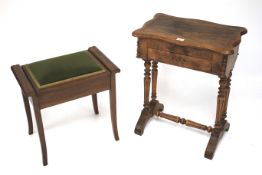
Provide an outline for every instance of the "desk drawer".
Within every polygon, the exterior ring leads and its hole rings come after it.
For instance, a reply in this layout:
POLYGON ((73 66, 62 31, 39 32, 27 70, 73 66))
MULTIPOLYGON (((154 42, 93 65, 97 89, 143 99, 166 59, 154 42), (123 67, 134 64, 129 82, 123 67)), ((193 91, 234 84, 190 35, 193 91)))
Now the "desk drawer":
POLYGON ((184 55, 177 54, 170 52, 148 48, 148 58, 159 61, 160 62, 178 66, 195 70, 211 73, 212 69, 212 60, 193 57, 188 56, 184 55))

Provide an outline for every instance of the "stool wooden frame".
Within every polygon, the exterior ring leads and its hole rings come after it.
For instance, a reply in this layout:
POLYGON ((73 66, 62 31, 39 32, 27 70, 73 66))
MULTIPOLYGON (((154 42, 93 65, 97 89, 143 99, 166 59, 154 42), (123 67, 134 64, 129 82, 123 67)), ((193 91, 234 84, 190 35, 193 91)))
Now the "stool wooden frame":
POLYGON ((97 48, 94 45, 87 50, 105 67, 106 71, 101 72, 87 76, 57 84, 43 89, 38 88, 32 79, 25 67, 25 66, 16 65, 10 66, 21 88, 25 108, 28 122, 29 134, 31 135, 33 132, 33 126, 28 97, 32 97, 32 99, 35 115, 37 127, 41 145, 42 153, 43 165, 48 165, 47 151, 44 130, 41 113, 41 109, 72 100, 85 96, 92 95, 93 106, 95 114, 99 113, 98 109, 97 100, 97 93, 102 91, 109 90, 110 98, 110 105, 112 126, 115 140, 119 140, 117 125, 116 97, 115 74, 121 70, 113 63, 97 48))

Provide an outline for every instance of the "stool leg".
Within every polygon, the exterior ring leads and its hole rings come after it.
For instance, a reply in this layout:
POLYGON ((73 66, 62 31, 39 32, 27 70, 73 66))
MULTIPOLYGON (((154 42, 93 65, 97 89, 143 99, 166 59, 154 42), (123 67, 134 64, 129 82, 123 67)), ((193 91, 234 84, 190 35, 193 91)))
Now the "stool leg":
POLYGON ((115 140, 119 140, 119 138, 117 126, 117 121, 116 104, 116 91, 115 78, 115 74, 112 74, 111 77, 111 84, 110 88, 111 87, 109 92, 110 96, 110 102, 111 118, 112 126, 115 140))
POLYGON ((27 96, 22 92, 23 99, 24 103, 24 105, 26 112, 28 123, 28 131, 29 135, 33 134, 33 126, 31 113, 30 108, 28 97, 29 96, 27 96))
POLYGON ((42 152, 43 165, 46 166, 48 164, 47 151, 46 143, 45 138, 44 130, 42 120, 40 108, 39 103, 37 97, 32 97, 33 99, 34 109, 35 115, 38 131, 40 141, 42 152))
POLYGON ((215 126, 213 130, 205 152, 205 157, 209 159, 212 159, 218 143, 221 137, 223 136, 224 132, 228 130, 230 125, 229 124, 225 119, 225 116, 227 108, 227 104, 229 95, 230 77, 228 78, 224 76, 221 76, 220 78, 219 85, 220 83, 219 90, 217 100, 217 104, 216 119, 215 126))
POLYGON ((97 101, 97 94, 92 94, 92 98, 93 106, 95 114, 99 114, 98 106, 97 101))

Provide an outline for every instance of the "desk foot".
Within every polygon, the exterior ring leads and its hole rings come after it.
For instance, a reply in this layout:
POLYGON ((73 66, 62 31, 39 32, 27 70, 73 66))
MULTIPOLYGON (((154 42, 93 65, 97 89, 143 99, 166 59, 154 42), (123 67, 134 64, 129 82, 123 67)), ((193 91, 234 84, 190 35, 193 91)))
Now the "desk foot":
POLYGON ((211 135, 210 139, 206 148, 204 157, 208 159, 212 159, 214 155, 215 151, 220 139, 223 136, 224 132, 229 130, 230 125, 226 120, 225 123, 221 129, 215 128, 214 129, 211 134, 211 135))
POLYGON ((159 112, 163 111, 164 107, 164 105, 160 103, 156 100, 152 100, 151 102, 150 100, 149 107, 144 107, 142 111, 139 119, 136 125, 135 130, 135 134, 142 136, 146 125, 150 118, 154 116, 157 112, 159 112))

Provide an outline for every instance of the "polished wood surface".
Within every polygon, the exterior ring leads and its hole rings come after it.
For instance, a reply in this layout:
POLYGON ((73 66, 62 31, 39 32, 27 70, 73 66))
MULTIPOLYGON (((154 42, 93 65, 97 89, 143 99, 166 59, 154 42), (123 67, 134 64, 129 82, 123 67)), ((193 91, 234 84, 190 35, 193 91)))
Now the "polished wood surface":
POLYGON ((31 97, 32 98, 38 132, 40 140, 43 160, 43 165, 48 165, 47 152, 47 148, 46 144, 43 124, 42 122, 41 109, 55 105, 72 100, 89 95, 92 95, 93 106, 95 114, 99 113, 98 109, 97 100, 97 93, 102 91, 109 90, 110 94, 110 105, 112 125, 115 140, 119 140, 117 125, 116 97, 115 74, 121 70, 113 63, 97 48, 94 45, 87 50, 95 57, 97 61, 103 65, 106 71, 101 72, 87 76, 81 78, 75 79, 43 88, 39 88, 35 83, 27 70, 24 66, 16 65, 10 66, 13 73, 21 88, 26 112, 28 121, 29 134, 33 134, 33 126, 29 103, 28 98, 31 97))
POLYGON ((165 41, 176 45, 210 50, 222 54, 228 55, 234 53, 234 47, 240 43, 241 39, 241 35, 247 33, 246 29, 242 27, 223 25, 211 22, 195 19, 180 18, 159 13, 155 15, 153 19, 145 23, 143 27, 133 32, 133 36, 140 38, 147 38, 165 41))
POLYGON ((28 131, 29 135, 33 134, 33 128, 32 117, 30 108, 28 96, 27 96, 22 92, 23 99, 24 103, 24 105, 26 112, 28 124, 28 131))
POLYGON ((213 128, 211 126, 207 126, 190 120, 188 120, 184 118, 182 118, 178 116, 168 114, 161 112, 158 111, 155 115, 165 119, 173 121, 173 122, 180 123, 187 126, 192 127, 203 130, 208 132, 212 132, 213 128))
POLYGON ((92 98, 93 106, 95 114, 99 114, 98 106, 97 101, 97 94, 92 94, 92 98))
POLYGON ((145 63, 144 86, 144 106, 135 128, 135 133, 139 135, 143 134, 145 126, 151 117, 156 116, 186 125, 187 126, 203 130, 211 133, 210 139, 204 154, 206 158, 212 159, 218 143, 224 132, 228 130, 230 126, 226 119, 232 72, 237 58, 241 36, 247 32, 246 28, 218 24, 201 20, 180 18, 163 14, 156 14, 153 19, 145 23, 143 27, 133 32, 133 36, 138 37, 137 52, 137 57, 143 59, 145 63), (158 73, 157 66, 158 62, 208 73, 219 76, 219 88, 217 100, 217 107, 215 123, 213 127, 205 125, 173 115, 168 114, 163 112, 164 106, 157 99, 157 77, 158 73), (152 74, 152 87, 151 100, 149 99, 151 76, 152 74))

